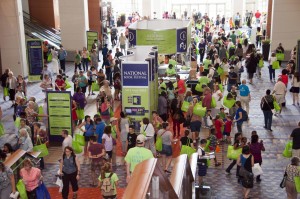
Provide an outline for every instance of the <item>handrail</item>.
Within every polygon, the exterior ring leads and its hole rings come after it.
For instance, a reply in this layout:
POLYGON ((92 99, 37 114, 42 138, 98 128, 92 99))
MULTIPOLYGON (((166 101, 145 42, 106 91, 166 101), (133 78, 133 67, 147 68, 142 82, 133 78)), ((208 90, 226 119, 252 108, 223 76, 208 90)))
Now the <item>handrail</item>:
POLYGON ((164 172, 155 158, 151 158, 140 163, 135 167, 134 171, 131 176, 130 182, 127 186, 122 199, 143 199, 145 198, 150 199, 155 198, 174 199, 178 199, 178 197, 172 187, 172 186, 164 172))
POLYGON ((193 175, 194 179, 196 179, 196 175, 197 163, 198 155, 197 153, 193 153, 190 158, 189 163, 190 163, 191 171, 193 175))
MULTIPOLYGON (((39 24, 39 25, 44 27, 46 29, 50 29, 50 28, 50 27, 48 27, 40 22, 40 21, 25 11, 23 11, 23 18, 26 18, 35 23, 39 24)), ((58 32, 60 31, 54 28, 52 26, 51 29, 53 29, 49 31, 52 31, 54 33, 58 32)))
POLYGON ((23 149, 19 149, 13 153, 4 161, 4 165, 9 168, 13 165, 21 158, 26 154, 26 151, 22 150, 23 149))
POLYGON ((179 198, 192 198, 192 183, 194 179, 191 169, 189 165, 188 157, 186 154, 182 154, 175 159, 175 163, 170 177, 170 181, 172 185, 174 190, 179 198))

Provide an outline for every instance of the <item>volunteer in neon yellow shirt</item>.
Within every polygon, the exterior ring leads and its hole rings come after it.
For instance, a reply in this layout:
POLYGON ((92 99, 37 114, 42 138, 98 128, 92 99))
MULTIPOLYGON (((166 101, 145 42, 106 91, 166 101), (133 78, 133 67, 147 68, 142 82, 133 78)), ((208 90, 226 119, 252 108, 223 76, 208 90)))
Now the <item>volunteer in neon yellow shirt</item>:
POLYGON ((174 66, 171 64, 169 64, 168 68, 166 70, 166 74, 168 77, 175 76, 176 75, 176 71, 174 66))
POLYGON ((159 85, 158 92, 160 95, 162 91, 166 91, 167 85, 166 87, 166 83, 163 81, 162 77, 160 80, 159 78, 159 85))
POLYGON ((141 162, 145 160, 147 160, 154 157, 152 153, 149 149, 144 148, 145 143, 145 139, 146 139, 144 135, 141 134, 137 136, 136 143, 136 147, 129 149, 129 152, 128 150, 127 154, 124 159, 126 163, 126 168, 127 176, 126 180, 128 184, 129 181, 131 176, 131 174, 134 170, 136 166, 137 165, 141 162))

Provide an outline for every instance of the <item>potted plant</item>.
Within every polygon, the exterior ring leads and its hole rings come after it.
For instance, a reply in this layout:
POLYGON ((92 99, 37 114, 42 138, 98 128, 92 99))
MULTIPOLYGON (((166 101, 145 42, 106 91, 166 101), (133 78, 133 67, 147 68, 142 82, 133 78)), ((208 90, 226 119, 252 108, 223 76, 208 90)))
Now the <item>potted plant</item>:
POLYGON ((268 39, 263 40, 261 41, 262 45, 262 52, 264 60, 267 61, 269 57, 270 47, 270 40, 268 39))

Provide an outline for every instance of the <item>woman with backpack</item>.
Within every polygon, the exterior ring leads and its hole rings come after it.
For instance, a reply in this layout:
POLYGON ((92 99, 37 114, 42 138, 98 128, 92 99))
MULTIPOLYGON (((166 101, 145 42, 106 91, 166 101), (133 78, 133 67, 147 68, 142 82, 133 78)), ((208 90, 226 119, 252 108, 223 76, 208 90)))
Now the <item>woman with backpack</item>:
POLYGON ((104 199, 113 199, 117 198, 117 188, 119 179, 117 175, 117 174, 112 172, 111 164, 108 162, 106 162, 101 168, 101 173, 99 177, 99 180, 98 187, 102 188, 101 189, 101 194, 104 199))
POLYGON ((241 167, 239 171, 239 176, 242 177, 241 180, 243 188, 244 194, 244 199, 248 199, 249 198, 248 196, 250 192, 250 188, 253 188, 253 179, 252 168, 254 165, 254 158, 250 153, 250 147, 248 146, 244 146, 242 150, 242 154, 238 157, 237 164, 241 167))
POLYGON ((68 146, 64 148, 63 158, 60 162, 60 176, 62 176, 63 187, 62 191, 62 195, 63 199, 68 199, 69 191, 69 184, 71 183, 72 188, 73 192, 73 199, 76 199, 77 197, 78 185, 78 181, 80 177, 80 163, 74 152, 73 148, 68 146))

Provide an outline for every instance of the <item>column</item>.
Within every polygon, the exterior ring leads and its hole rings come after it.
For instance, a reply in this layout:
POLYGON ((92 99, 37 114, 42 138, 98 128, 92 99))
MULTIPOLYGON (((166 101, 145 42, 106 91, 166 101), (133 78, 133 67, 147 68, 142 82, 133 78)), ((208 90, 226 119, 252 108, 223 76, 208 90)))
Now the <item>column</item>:
POLYGON ((58 29, 60 24, 59 23, 58 3, 58 0, 42 0, 44 1, 38 0, 28 0, 30 16, 39 21, 41 24, 58 29))
POLYGON ((272 20, 272 16, 273 4, 273 0, 268 0, 268 12, 267 21, 266 34, 267 38, 270 38, 271 34, 271 30, 272 26, 271 28, 272 20))
POLYGON ((25 38, 23 17, 22 6, 22 0, 1 0, 0 3, 0 38, 1 58, 3 71, 7 68, 11 69, 15 75, 19 75, 26 76, 28 75, 28 70, 26 58, 25 38))
MULTIPOLYGON (((234 17, 237 13, 238 11, 241 17, 241 23, 242 21, 242 20, 245 15, 246 1, 244 0, 232 0, 232 17, 234 17)), ((233 19, 234 21, 234 18, 233 19)))
POLYGON ((89 29, 92 31, 97 31, 99 36, 99 39, 101 39, 101 27, 100 10, 100 0, 89 0, 88 2, 88 6, 89 24, 89 29))
POLYGON ((272 20, 271 39, 271 51, 275 50, 279 43, 282 43, 282 45, 287 52, 286 54, 293 49, 294 46, 296 46, 297 42, 300 38, 300 29, 298 25, 298 20, 300 17, 300 4, 299 0, 287 0, 283 1, 277 0, 273 0, 272 20))
POLYGON ((81 50, 82 48, 87 46, 87 42, 86 31, 89 30, 88 7, 87 0, 59 0, 59 8, 61 28, 61 34, 62 44, 67 51, 72 52, 68 54, 67 60, 73 60, 74 58, 72 54, 76 50, 81 50))

